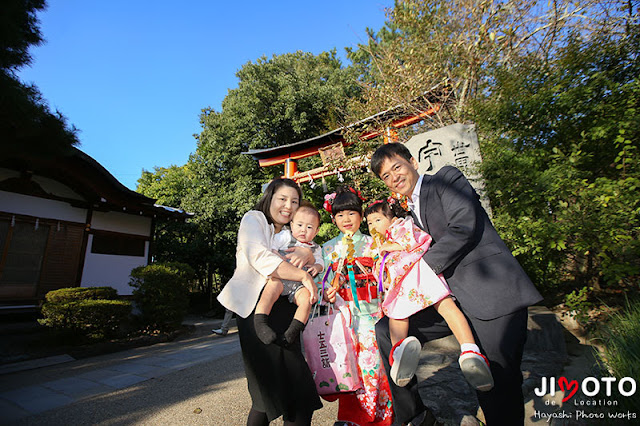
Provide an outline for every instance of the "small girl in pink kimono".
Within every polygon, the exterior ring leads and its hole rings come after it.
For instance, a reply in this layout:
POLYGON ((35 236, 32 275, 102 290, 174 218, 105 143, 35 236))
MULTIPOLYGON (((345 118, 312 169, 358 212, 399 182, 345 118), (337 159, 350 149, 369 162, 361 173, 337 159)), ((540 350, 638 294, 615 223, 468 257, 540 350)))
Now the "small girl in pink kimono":
POLYGON ((409 317, 415 313, 431 306, 443 317, 461 346, 460 367, 467 381, 477 390, 488 391, 493 387, 493 378, 490 371, 488 360, 480 352, 466 318, 453 300, 448 286, 442 275, 436 275, 422 258, 431 244, 431 236, 416 226, 406 212, 395 199, 376 201, 367 207, 365 215, 370 232, 374 238, 380 258, 375 268, 380 279, 387 290, 382 306, 383 313, 389 318, 390 335, 393 345, 390 355, 391 371, 389 375, 398 386, 405 386, 415 374, 420 357, 421 345, 417 338, 413 336, 408 337, 409 317))

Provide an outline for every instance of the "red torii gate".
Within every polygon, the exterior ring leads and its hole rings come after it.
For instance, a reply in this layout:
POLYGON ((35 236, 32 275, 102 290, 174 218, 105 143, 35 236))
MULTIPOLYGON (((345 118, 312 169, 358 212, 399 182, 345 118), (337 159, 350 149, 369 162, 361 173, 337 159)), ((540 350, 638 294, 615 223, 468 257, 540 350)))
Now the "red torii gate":
POLYGON ((396 111, 398 107, 379 113, 353 124, 329 132, 322 135, 293 143, 276 147, 264 149, 252 149, 243 153, 250 155, 259 162, 260 167, 266 167, 280 164, 284 164, 284 173, 283 177, 292 179, 298 183, 301 183, 361 167, 368 164, 368 158, 355 158, 334 167, 326 166, 302 172, 298 171, 297 161, 302 158, 325 153, 330 156, 346 145, 343 136, 344 132, 350 128, 357 127, 362 127, 377 120, 382 120, 395 115, 396 117, 386 126, 385 130, 368 131, 359 136, 360 140, 367 141, 383 134, 385 143, 397 142, 397 129, 414 124, 429 116, 434 115, 440 110, 440 104, 436 104, 425 111, 412 114, 406 113, 400 114, 396 111))

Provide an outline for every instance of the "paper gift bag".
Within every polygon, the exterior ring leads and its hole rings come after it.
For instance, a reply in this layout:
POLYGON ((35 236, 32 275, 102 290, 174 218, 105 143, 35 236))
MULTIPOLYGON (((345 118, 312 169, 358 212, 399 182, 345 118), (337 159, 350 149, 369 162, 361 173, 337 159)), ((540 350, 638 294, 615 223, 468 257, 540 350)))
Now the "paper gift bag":
POLYGON ((318 315, 316 307, 303 333, 303 339, 306 359, 316 384, 317 390, 320 395, 325 395, 346 392, 352 392, 362 388, 362 382, 358 371, 356 351, 354 343, 355 337, 349 326, 351 318, 349 309, 345 306, 338 308, 330 306, 326 314, 318 315))

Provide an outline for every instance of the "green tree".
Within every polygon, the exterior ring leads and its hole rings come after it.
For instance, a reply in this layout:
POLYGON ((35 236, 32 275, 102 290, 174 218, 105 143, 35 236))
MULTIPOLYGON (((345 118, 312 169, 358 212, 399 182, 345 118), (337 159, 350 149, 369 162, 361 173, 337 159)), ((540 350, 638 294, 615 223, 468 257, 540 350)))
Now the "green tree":
POLYGON ((3 157, 8 158, 16 154, 39 155, 48 155, 62 153, 68 148, 78 143, 75 127, 69 128, 64 117, 59 113, 52 114, 35 85, 25 85, 17 78, 16 71, 32 62, 28 49, 43 42, 36 15, 38 11, 45 10, 45 0, 7 0, 2 3, 0 17, 0 138, 3 142, 0 147, 3 157))
POLYGON ((608 24, 621 19, 624 13, 616 9, 624 2, 613 2, 561 0, 546 1, 516 0, 396 0, 393 7, 387 11, 388 19, 384 27, 376 33, 370 30, 368 43, 349 53, 349 58, 359 66, 361 81, 365 88, 362 103, 351 104, 354 120, 400 105, 405 105, 414 113, 436 108, 438 113, 425 120, 428 127, 438 127, 455 122, 465 122, 474 118, 469 109, 469 102, 494 86, 492 71, 496 66, 512 66, 530 55, 543 59, 552 58, 573 32, 588 33, 600 27, 605 16, 608 24))
POLYGON ((153 173, 144 169, 140 178, 138 179, 136 191, 156 200, 158 204, 178 208, 182 205, 182 200, 190 185, 187 166, 180 166, 172 165, 168 168, 162 167, 154 167, 153 173))
MULTIPOLYGON (((154 262, 178 262, 187 264, 193 268, 201 288, 201 292, 209 292, 206 279, 209 255, 206 234, 194 220, 182 221, 168 219, 156 221, 153 250, 154 262)), ((192 182, 188 165, 180 166, 173 165, 167 168, 161 167, 154 167, 153 173, 144 169, 138 181, 136 191, 154 199, 159 204, 170 207, 182 208, 185 196, 191 189, 192 182)))
POLYGON ((490 95, 475 105, 479 127, 484 136, 482 172, 486 180, 497 226, 509 241, 530 274, 540 286, 550 287, 559 282, 569 283, 565 293, 573 289, 623 285, 636 281, 640 270, 639 218, 640 204, 637 195, 640 179, 638 148, 640 144, 640 123, 638 116, 640 93, 639 37, 637 16, 632 13, 624 34, 608 31, 585 38, 575 35, 550 61, 530 57, 516 68, 502 68, 495 71, 496 80, 490 95))
POLYGON ((45 0, 8 0, 2 3, 3 12, 0 16, 0 67, 5 70, 14 70, 30 63, 32 59, 28 50, 32 46, 41 44, 43 41, 38 24, 36 13, 45 9, 45 0))
POLYGON ((560 281, 571 281, 568 290, 631 282, 638 276, 638 203, 637 199, 638 91, 638 13, 632 1, 578 1, 473 0, 398 0, 388 12, 388 23, 377 33, 370 30, 368 43, 348 53, 356 65, 363 88, 362 100, 350 103, 351 121, 402 104, 415 113, 438 107, 438 114, 400 136, 456 122, 477 121, 483 159, 482 170, 498 229, 539 286, 548 288, 560 281))
MULTIPOLYGON (((237 228, 242 215, 252 208, 260 195, 262 185, 283 172, 281 167, 260 168, 255 160, 244 153, 251 149, 267 148, 287 144, 317 136, 340 125, 348 99, 359 94, 353 69, 343 67, 335 51, 316 54, 298 52, 264 57, 244 65, 238 72, 238 87, 229 91, 222 103, 222 110, 204 109, 201 117, 202 131, 197 137, 198 145, 187 166, 192 171, 191 186, 181 206, 196 214, 195 221, 206 237, 210 255, 208 273, 210 282, 219 277, 214 286, 225 283, 233 271, 237 228)), ((320 188, 312 192, 305 189, 307 198, 313 198, 318 206, 322 196, 320 188)), ((319 158, 300 162, 303 170, 318 165, 319 158)))

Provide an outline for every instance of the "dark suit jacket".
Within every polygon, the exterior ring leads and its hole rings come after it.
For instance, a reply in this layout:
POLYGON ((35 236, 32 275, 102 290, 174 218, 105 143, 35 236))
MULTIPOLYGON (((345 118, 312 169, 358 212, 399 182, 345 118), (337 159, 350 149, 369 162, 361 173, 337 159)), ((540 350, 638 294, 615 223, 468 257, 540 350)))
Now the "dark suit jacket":
POLYGON ((459 169, 446 165, 434 175, 424 175, 420 192, 420 217, 424 230, 433 237, 432 245, 424 256, 424 260, 438 274, 442 272, 451 290, 463 309, 467 314, 482 320, 494 319, 511 313, 541 301, 542 297, 503 241, 497 233, 480 202, 477 194, 459 169))

